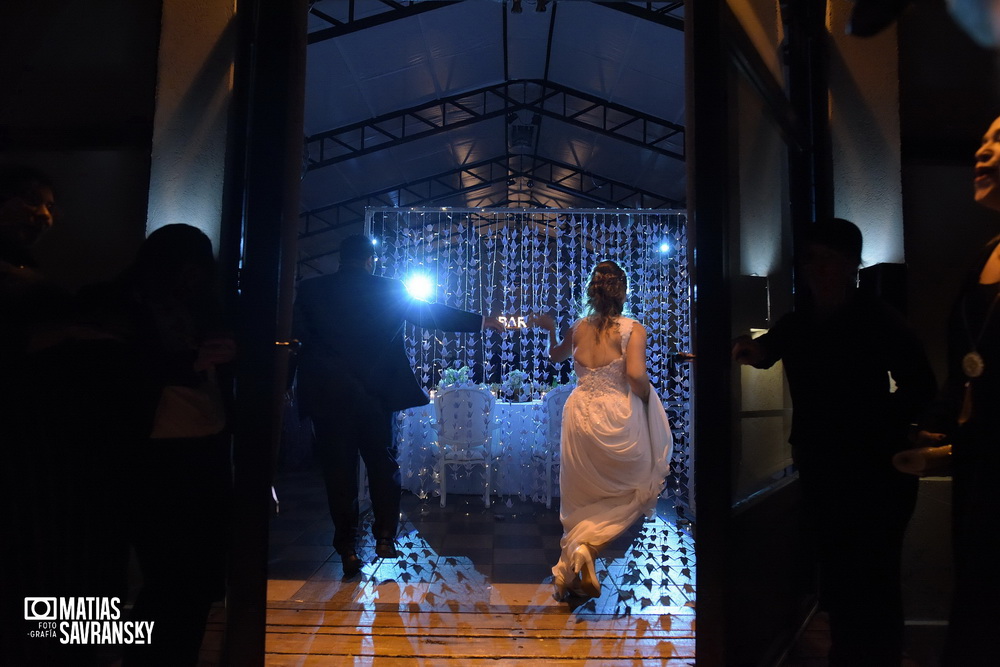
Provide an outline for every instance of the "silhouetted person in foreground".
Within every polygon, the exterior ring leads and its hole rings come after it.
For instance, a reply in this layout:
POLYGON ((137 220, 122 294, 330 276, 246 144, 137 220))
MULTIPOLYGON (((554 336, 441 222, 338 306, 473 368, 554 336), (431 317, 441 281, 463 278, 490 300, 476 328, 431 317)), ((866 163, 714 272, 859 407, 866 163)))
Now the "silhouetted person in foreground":
POLYGON ((899 314, 878 300, 856 290, 862 247, 862 233, 849 221, 834 219, 808 225, 798 259, 804 273, 809 296, 806 306, 781 318, 770 331, 757 339, 737 338, 731 354, 735 362, 766 369, 782 359, 792 398, 793 416, 790 440, 801 483, 804 525, 814 549, 819 571, 820 607, 829 613, 831 636, 830 665, 840 667, 899 667, 902 650, 903 616, 900 581, 900 556, 904 532, 915 505, 918 478, 895 471, 891 459, 896 452, 908 447, 908 431, 935 394, 935 380, 921 345, 899 314))
POLYGON ((55 201, 52 183, 43 173, 27 167, 8 166, 0 168, 0 305, 3 309, 0 319, 0 369, 23 358, 54 326, 59 327, 65 323, 65 309, 68 305, 68 295, 46 281, 32 253, 32 248, 45 232, 53 226, 55 219, 55 201))
POLYGON ((195 227, 178 223, 154 230, 141 246, 132 265, 112 283, 88 291, 80 298, 90 317, 111 336, 130 345, 138 357, 139 378, 133 390, 146 401, 147 428, 129 453, 128 479, 122 490, 128 513, 128 534, 141 570, 142 582, 131 614, 134 620, 155 622, 151 644, 126 648, 124 665, 196 666, 211 603, 224 597, 228 547, 231 482, 231 446, 225 398, 229 393, 226 366, 235 356, 235 345, 226 325, 216 283, 216 265, 209 238, 195 227))
MULTIPOLYGON (((986 243, 969 270, 949 319, 948 376, 930 418, 925 422, 919 445, 952 443, 954 589, 948 634, 942 663, 944 667, 994 664, 997 660, 996 629, 1000 623, 1000 569, 996 566, 1000 560, 1000 484, 997 477, 1000 470, 1000 283, 1000 235, 986 243)), ((986 133, 975 155, 974 196, 979 204, 1000 212, 1000 117, 996 118, 986 133)))
POLYGON ((0 500, 3 538, 0 542, 0 568, 3 614, 0 624, 0 660, 2 664, 91 665, 108 658, 101 646, 62 645, 56 637, 31 637, 28 632, 39 630, 39 622, 26 617, 25 598, 119 597, 124 602, 127 590, 127 548, 122 498, 129 451, 144 430, 142 405, 135 390, 138 368, 128 346, 80 323, 76 300, 47 281, 30 254, 33 244, 54 222, 54 192, 48 179, 31 169, 0 168, 0 438, 5 460, 0 469, 0 500))

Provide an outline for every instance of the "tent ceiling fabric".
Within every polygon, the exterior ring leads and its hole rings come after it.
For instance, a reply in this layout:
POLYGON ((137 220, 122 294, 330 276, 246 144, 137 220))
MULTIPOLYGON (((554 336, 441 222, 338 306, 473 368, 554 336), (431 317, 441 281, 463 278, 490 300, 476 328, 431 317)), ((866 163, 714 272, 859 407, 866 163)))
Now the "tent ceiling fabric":
POLYGON ((301 258, 310 262, 310 272, 329 270, 322 259, 333 252, 345 231, 359 232, 365 206, 400 206, 610 208, 682 207, 685 193, 683 2, 593 2, 586 0, 551 0, 541 13, 535 0, 523 0, 521 13, 511 13, 512 3, 495 0, 426 1, 372 0, 318 0, 310 4, 305 113, 306 153, 302 191, 301 258))

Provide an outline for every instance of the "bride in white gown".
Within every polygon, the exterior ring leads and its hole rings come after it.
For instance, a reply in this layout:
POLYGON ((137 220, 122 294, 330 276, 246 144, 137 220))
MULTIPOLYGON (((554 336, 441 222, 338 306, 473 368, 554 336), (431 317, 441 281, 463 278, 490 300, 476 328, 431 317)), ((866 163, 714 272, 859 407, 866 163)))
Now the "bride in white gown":
POLYGON ((587 290, 587 315, 573 324, 561 342, 557 342, 554 319, 546 314, 533 317, 533 324, 549 331, 549 356, 553 362, 562 362, 572 355, 579 382, 565 404, 561 441, 560 491, 560 516, 564 531, 559 562, 552 568, 555 599, 564 600, 570 593, 589 596, 601 595, 593 560, 603 546, 625 531, 643 514, 651 515, 669 469, 672 440, 664 408, 652 388, 646 370, 646 332, 641 323, 621 315, 627 288, 627 276, 615 262, 603 261, 594 269, 587 290))

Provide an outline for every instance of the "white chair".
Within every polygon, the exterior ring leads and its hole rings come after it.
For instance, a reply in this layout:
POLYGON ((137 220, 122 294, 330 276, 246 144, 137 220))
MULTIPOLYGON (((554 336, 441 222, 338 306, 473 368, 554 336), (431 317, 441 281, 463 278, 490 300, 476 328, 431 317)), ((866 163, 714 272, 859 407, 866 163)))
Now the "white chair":
POLYGON ((542 403, 542 420, 545 422, 543 432, 545 438, 542 446, 534 451, 533 457, 541 467, 544 475, 544 500, 547 508, 551 508, 553 493, 553 472, 558 469, 560 462, 560 446, 563 412, 566 401, 575 385, 559 385, 545 394, 542 403))
POLYGON ((495 399, 488 389, 472 386, 452 386, 439 390, 434 400, 436 420, 433 426, 437 433, 438 449, 435 467, 439 479, 441 507, 446 507, 448 468, 462 466, 469 472, 476 465, 483 465, 484 488, 483 499, 486 507, 490 507, 490 496, 492 465, 491 439, 496 437, 491 415, 495 399))

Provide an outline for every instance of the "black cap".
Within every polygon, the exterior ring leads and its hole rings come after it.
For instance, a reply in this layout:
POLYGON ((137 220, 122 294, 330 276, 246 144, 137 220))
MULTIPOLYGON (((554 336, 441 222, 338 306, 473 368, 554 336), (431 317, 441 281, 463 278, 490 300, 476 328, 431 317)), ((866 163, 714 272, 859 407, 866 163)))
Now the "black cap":
POLYGON ((824 246, 840 252, 860 266, 862 253, 863 239, 860 229, 853 223, 847 220, 838 218, 829 219, 821 220, 807 226, 804 231, 803 240, 805 244, 815 244, 824 246))

